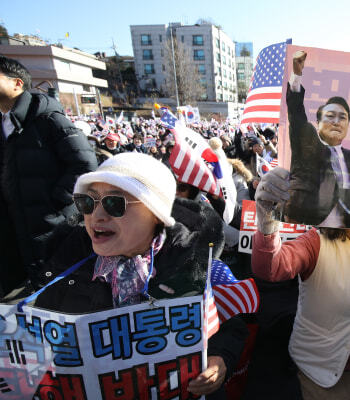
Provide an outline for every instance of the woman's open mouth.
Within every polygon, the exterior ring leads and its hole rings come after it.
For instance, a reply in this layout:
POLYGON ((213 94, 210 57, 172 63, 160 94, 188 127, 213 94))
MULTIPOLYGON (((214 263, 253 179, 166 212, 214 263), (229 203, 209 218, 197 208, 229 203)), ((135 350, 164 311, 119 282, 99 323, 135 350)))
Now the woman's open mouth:
POLYGON ((112 231, 106 229, 93 229, 93 236, 92 241, 95 243, 100 243, 106 241, 112 236, 116 233, 112 231))

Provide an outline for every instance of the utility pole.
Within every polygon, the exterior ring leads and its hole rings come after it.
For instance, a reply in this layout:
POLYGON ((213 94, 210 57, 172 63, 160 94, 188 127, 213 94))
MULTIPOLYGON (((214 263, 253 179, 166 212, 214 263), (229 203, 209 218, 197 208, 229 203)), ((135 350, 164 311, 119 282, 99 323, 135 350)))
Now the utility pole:
POLYGON ((170 28, 171 39, 172 55, 173 64, 174 72, 174 76, 175 90, 177 106, 178 107, 180 106, 179 101, 178 93, 177 80, 176 68, 174 52, 174 48, 173 37, 172 28, 171 24, 169 24, 170 28))

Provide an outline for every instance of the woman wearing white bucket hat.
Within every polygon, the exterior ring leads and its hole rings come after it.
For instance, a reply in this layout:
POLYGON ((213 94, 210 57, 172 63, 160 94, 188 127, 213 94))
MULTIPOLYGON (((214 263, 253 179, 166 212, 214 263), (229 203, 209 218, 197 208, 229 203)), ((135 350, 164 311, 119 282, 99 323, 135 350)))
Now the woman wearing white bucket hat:
MULTIPOLYGON (((42 273, 43 280, 51 279, 71 265, 88 256, 93 252, 98 256, 90 259, 72 274, 46 289, 37 299, 36 306, 52 310, 70 313, 92 312, 125 305, 137 304, 150 298, 160 299, 195 295, 203 293, 205 284, 209 241, 214 243, 214 259, 219 257, 224 244, 221 219, 207 204, 198 204, 188 200, 175 200, 176 182, 171 172, 164 164, 150 156, 135 152, 119 154, 105 161, 95 172, 82 175, 77 180, 74 191, 74 202, 84 218, 84 225, 62 226, 53 239, 52 246, 58 247, 56 254, 47 264, 48 268, 42 273)), ((207 394, 217 390, 223 382, 226 374, 231 373, 242 349, 247 332, 244 323, 235 318, 229 328, 221 330, 209 340, 208 359, 208 369, 190 384, 189 389, 198 394, 207 394)))

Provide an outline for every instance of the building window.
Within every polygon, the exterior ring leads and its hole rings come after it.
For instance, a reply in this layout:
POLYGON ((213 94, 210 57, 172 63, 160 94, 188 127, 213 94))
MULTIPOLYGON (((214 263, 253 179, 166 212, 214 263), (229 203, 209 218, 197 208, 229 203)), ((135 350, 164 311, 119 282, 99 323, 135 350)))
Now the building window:
POLYGON ((218 96, 218 100, 221 101, 222 101, 223 97, 222 93, 219 93, 218 96))
POLYGON ((220 47, 220 43, 219 39, 216 38, 216 46, 219 50, 220 47))
POLYGON ((143 60, 153 60, 153 56, 152 49, 144 49, 143 52, 143 60))
POLYGON ((225 80, 223 87, 224 85, 224 87, 226 90, 228 86, 226 81, 225 80))
POLYGON ((162 67, 162 71, 165 71, 165 65, 163 63, 162 67))
POLYGON ((232 75, 230 71, 229 76, 229 80, 232 80, 232 75))
POLYGON ((221 58, 220 53, 216 53, 216 59, 219 63, 221 60, 221 58))
POLYGON ((225 44, 226 43, 222 42, 222 50, 225 51, 225 44))
POLYGON ((217 74, 221 76, 221 67, 218 67, 217 70, 217 74))
POLYGON ((244 73, 238 73, 237 75, 237 79, 241 81, 245 79, 245 77, 244 73))
POLYGON ((84 104, 96 104, 96 97, 94 96, 82 95, 81 98, 81 103, 84 104))
POLYGON ((203 60, 205 59, 204 50, 194 50, 194 60, 203 60))
POLYGON ((91 92, 91 87, 88 85, 83 85, 83 91, 86 92, 91 92))
POLYGON ((159 35, 159 42, 162 42, 162 35, 159 35))
POLYGON ((198 73, 202 75, 205 75, 206 73, 206 69, 204 64, 200 64, 199 66, 198 64, 198 73))
POLYGON ((145 64, 144 67, 144 72, 147 76, 149 74, 153 74, 155 73, 154 68, 154 64, 145 64))
POLYGON ((238 68, 239 70, 244 69, 244 63, 238 63, 238 68))
POLYGON ((226 64, 226 57, 224 56, 222 56, 222 61, 225 66, 226 64))
POLYGON ((157 86, 156 87, 156 82, 154 78, 148 78, 150 79, 146 79, 144 85, 145 90, 151 90, 156 88, 157 86))
POLYGON ((203 39, 203 35, 194 35, 192 36, 193 40, 192 43, 193 45, 197 45, 202 46, 204 43, 203 39))
POLYGON ((164 55, 164 52, 162 48, 161 50, 161 57, 165 56, 164 55))
POLYGON ((228 47, 227 52, 229 56, 231 53, 230 47, 228 47))
POLYGON ((228 66, 231 67, 231 60, 229 58, 228 62, 228 66))
POLYGON ((181 35, 181 42, 184 43, 184 35, 181 35))
POLYGON ((227 75, 226 71, 224 68, 223 70, 223 75, 226 79, 227 75))
POLYGON ((207 88, 207 82, 205 78, 201 78, 200 81, 201 86, 205 88, 207 88))
POLYGON ((142 35, 141 36, 141 45, 152 45, 151 37, 152 36, 148 34, 144 34, 142 35))

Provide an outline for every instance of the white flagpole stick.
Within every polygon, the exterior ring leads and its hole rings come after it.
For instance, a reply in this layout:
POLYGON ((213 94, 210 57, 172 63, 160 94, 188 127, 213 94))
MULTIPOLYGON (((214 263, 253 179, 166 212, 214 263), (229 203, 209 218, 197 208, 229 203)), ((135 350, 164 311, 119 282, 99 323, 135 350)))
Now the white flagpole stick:
POLYGON ((209 289, 211 286, 211 278, 212 256, 214 243, 209 243, 209 253, 208 262, 207 275, 206 286, 205 307, 205 322, 204 320, 205 328, 205 337, 204 350, 203 357, 204 355, 203 364, 203 369, 204 371, 207 367, 207 359, 208 337, 208 327, 209 305, 209 289))

